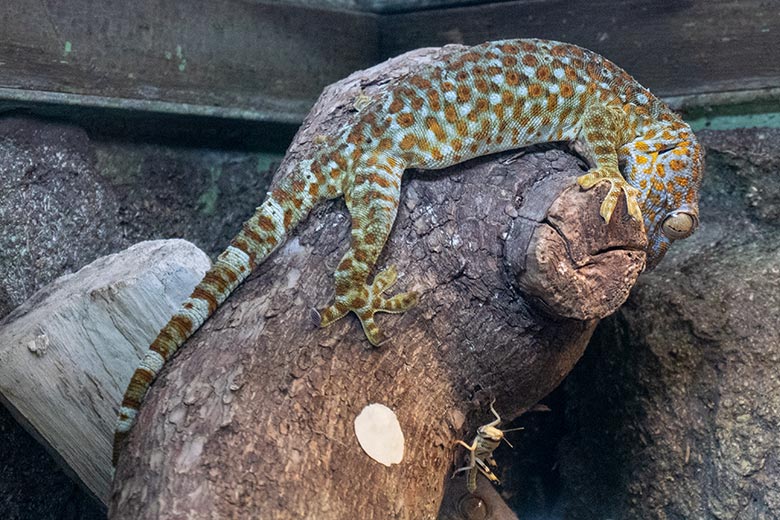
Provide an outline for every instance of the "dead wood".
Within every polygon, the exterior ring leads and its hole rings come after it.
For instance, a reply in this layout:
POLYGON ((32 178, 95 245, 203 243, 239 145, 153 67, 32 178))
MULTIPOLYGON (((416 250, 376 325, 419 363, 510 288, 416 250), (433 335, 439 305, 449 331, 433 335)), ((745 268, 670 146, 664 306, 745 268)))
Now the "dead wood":
MULTIPOLYGON (((462 452, 452 447, 455 439, 472 439, 476 427, 490 420, 487 408, 491 398, 506 421, 519 415, 556 387, 580 357, 598 319, 614 311, 624 301, 644 262, 642 226, 629 218, 622 202, 607 227, 597 213, 606 186, 583 193, 574 183, 583 163, 558 148, 483 157, 441 172, 408 172, 399 215, 378 266, 396 265, 399 272, 398 290, 417 289, 421 294, 420 306, 402 315, 381 315, 377 321, 393 339, 378 349, 371 348, 351 315, 325 330, 314 326, 309 309, 327 306, 332 295, 332 273, 347 245, 349 218, 341 201, 319 207, 282 249, 269 259, 189 342, 152 387, 116 472, 111 507, 111 518, 413 518, 435 518, 454 463, 460 464, 462 452), (404 460, 387 468, 366 457, 354 437, 353 420, 364 406, 377 401, 396 411, 406 439, 404 460)), ((370 97, 382 91, 388 77, 400 75, 442 52, 428 48, 356 74, 326 90, 296 138, 280 172, 305 155, 320 134, 327 134, 354 118, 353 103, 359 94, 370 97)))

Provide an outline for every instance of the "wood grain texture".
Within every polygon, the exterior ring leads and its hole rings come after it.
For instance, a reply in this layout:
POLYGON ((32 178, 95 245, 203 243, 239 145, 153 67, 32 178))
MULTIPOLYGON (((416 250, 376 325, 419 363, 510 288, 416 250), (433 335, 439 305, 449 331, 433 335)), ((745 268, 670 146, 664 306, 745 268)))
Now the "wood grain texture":
POLYGON ((115 108, 131 112, 208 116, 229 120, 298 123, 324 86, 356 70, 417 47, 460 43, 472 44, 503 38, 536 37, 555 39, 581 45, 612 59, 661 97, 674 99, 676 105, 720 103, 726 98, 700 96, 717 92, 749 92, 752 99, 780 83, 780 43, 780 12, 773 1, 694 0, 647 2, 632 0, 560 1, 518 0, 453 7, 432 7, 439 2, 418 3, 423 9, 412 11, 410 2, 403 2, 405 12, 376 14, 327 8, 346 7, 374 9, 380 2, 353 2, 322 4, 224 0, 212 2, 145 0, 135 2, 43 1, 6 0, 0 13, 0 104, 7 106, 51 105, 115 108))
POLYGON ((29 100, 60 104, 121 108, 131 110, 284 122, 300 121, 324 85, 376 61, 375 22, 371 15, 232 0, 202 2, 155 0, 93 2, 89 0, 26 2, 22 0, 4 0, 0 16, 0 99, 21 102, 29 100))
POLYGON ((207 256, 194 246, 181 240, 143 242, 120 253, 101 258, 74 274, 61 277, 44 287, 0 322, 0 398, 20 422, 54 453, 58 458, 94 496, 106 504, 112 474, 111 443, 118 404, 127 382, 140 357, 159 328, 195 285, 210 264, 207 256))
POLYGON ((713 92, 763 89, 780 85, 780 53, 770 50, 780 48, 780 13, 776 3, 754 0, 736 2, 729 0, 692 0, 655 2, 596 0, 555 1, 521 0, 446 9, 388 15, 380 19, 381 56, 392 56, 416 47, 452 43, 474 44, 502 38, 537 37, 575 43, 605 56, 624 68, 640 82, 660 97, 691 95, 713 92))
MULTIPOLYGON (((506 243, 515 227, 549 228, 545 212, 521 214, 532 188, 560 195, 581 171, 579 160, 560 150, 538 150, 480 158, 435 175, 412 173, 404 184, 398 218, 379 265, 392 261, 400 273, 397 291, 415 289, 423 295, 418 307, 402 315, 378 317, 393 339, 378 349, 369 348, 354 319, 347 318, 323 330, 310 320, 310 309, 323 307, 332 297, 332 272, 348 243, 348 217, 342 202, 322 205, 272 257, 230 298, 165 368, 148 395, 118 465, 110 508, 112 518, 182 517, 345 518, 359 511, 361 518, 436 518, 445 483, 458 457, 452 441, 470 436, 487 417, 486 408, 492 397, 508 421, 530 407, 560 382, 582 353, 598 319, 563 319, 542 302, 544 295, 522 293, 515 280, 534 275, 526 262, 509 257, 506 243), (353 418, 372 401, 384 404, 396 411, 407 441, 403 463, 387 468, 367 459, 352 433, 353 418)), ((318 137, 352 121, 356 96, 377 96, 390 76, 404 73, 412 63, 436 59, 437 50, 427 49, 360 72, 327 89, 305 122, 279 172, 283 172, 306 154, 318 137)), ((568 257, 567 234, 555 231, 555 241, 540 241, 535 251, 549 251, 557 265, 568 264, 573 267, 536 274, 554 288, 567 286, 561 279, 586 266, 602 270, 603 277, 626 280, 621 291, 624 299, 643 260, 643 232, 620 204, 609 226, 623 241, 589 247, 587 260, 568 257), (623 254, 623 262, 609 261, 611 253, 623 254)), ((605 192, 595 189, 584 193, 570 190, 565 205, 578 213, 576 225, 583 237, 605 227, 597 211, 605 192)), ((571 296, 584 308, 596 305, 593 291, 571 296)))

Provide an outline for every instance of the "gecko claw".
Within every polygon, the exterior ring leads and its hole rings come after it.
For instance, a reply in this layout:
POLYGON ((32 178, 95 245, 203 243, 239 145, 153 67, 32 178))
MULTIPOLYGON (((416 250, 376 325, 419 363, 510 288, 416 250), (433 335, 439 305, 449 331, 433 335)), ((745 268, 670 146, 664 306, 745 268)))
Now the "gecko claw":
POLYGON ((622 176, 619 172, 615 172, 593 169, 577 178, 577 182, 584 190, 588 190, 603 181, 608 181, 610 184, 610 189, 600 207, 600 214, 606 223, 610 222, 613 213, 621 194, 624 193, 626 200, 628 213, 635 220, 641 223, 643 221, 640 207, 638 203, 638 197, 642 194, 639 190, 630 185, 622 176))

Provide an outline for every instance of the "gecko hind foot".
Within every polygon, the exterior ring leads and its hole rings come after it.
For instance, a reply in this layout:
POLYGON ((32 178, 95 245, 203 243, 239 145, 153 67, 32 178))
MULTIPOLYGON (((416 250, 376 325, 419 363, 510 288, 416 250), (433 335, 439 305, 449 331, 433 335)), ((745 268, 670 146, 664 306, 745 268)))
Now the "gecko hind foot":
POLYGON ((604 200, 600 208, 600 215, 608 224, 619 199, 621 192, 625 194, 628 212, 630 216, 639 222, 643 222, 641 211, 637 198, 641 195, 641 191, 632 186, 624 179, 620 173, 607 170, 592 169, 577 178, 577 182, 583 189, 588 190, 603 181, 608 181, 610 184, 610 190, 604 200))
POLYGON ((325 328, 351 311, 357 315, 361 322, 365 334, 372 346, 378 346, 387 339, 376 324, 374 320, 374 314, 379 312, 392 313, 401 313, 415 306, 418 301, 418 294, 414 291, 402 293, 386 298, 381 294, 394 284, 397 278, 397 271, 393 265, 375 275, 372 285, 364 285, 359 289, 351 288, 343 294, 337 295, 333 304, 320 313, 321 317, 320 326, 325 328))

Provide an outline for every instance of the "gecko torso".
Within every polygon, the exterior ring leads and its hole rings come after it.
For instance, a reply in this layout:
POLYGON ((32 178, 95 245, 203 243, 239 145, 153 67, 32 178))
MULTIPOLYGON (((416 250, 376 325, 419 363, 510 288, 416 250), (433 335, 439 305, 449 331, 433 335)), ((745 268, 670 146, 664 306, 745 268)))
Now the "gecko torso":
POLYGON ((443 61, 425 67, 394 82, 383 96, 361 108, 357 123, 322 143, 312 157, 304 161, 272 191, 154 341, 132 378, 121 405, 114 445, 114 463, 124 438, 133 424, 144 395, 164 364, 258 264, 268 257, 318 202, 343 195, 352 219, 351 245, 335 271, 335 299, 320 315, 323 327, 354 311, 372 345, 379 345, 385 338, 373 320, 376 312, 402 312, 415 304, 418 296, 412 292, 386 297, 382 294, 397 278, 393 266, 377 273, 369 284, 370 275, 394 222, 400 198, 401 177, 407 168, 441 169, 476 157, 542 142, 573 141, 592 168, 577 180, 585 190, 605 180, 612 186, 601 207, 601 216, 608 222, 623 193, 630 215, 643 222, 648 235, 647 264, 654 267, 673 240, 689 236, 698 224, 698 191, 703 169, 701 148, 688 125, 624 71, 600 55, 576 46, 552 41, 527 39, 490 42, 466 49, 453 50, 443 61))

